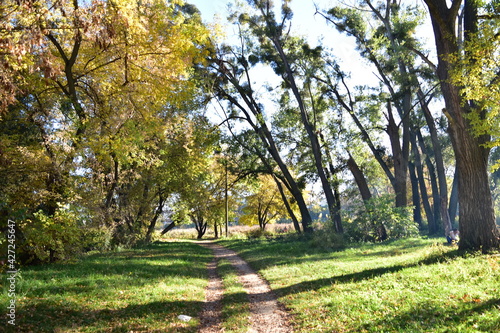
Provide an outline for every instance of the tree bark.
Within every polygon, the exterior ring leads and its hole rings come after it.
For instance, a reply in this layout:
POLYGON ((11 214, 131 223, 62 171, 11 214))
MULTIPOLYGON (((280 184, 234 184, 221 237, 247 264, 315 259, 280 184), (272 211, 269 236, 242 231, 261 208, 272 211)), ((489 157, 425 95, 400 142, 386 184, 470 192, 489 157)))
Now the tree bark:
POLYGON ((430 157, 431 154, 426 145, 423 137, 419 128, 416 132, 418 143, 425 157, 425 164, 427 167, 428 173, 428 177, 430 180, 432 197, 433 199, 433 217, 434 221, 433 228, 429 228, 429 233, 433 235, 438 233, 441 225, 442 225, 441 210, 441 198, 439 192, 439 188, 434 165, 431 160, 430 157))
POLYGON ((297 233, 301 232, 299 223, 297 218, 290 205, 288 198, 287 198, 282 185, 279 179, 273 174, 273 178, 275 181, 283 201, 289 216, 292 220, 292 222, 297 233))
POLYGON ((399 128, 394 119, 390 102, 389 101, 387 106, 388 114, 388 120, 387 131, 390 141, 393 155, 394 169, 394 185, 393 185, 396 197, 396 207, 403 207, 407 206, 407 176, 408 160, 403 151, 400 141, 399 128))
POLYGON ((335 197, 330 181, 326 173, 317 130, 312 123, 311 123, 301 95, 295 81, 295 76, 290 66, 288 59, 282 46, 280 37, 276 35, 269 37, 273 43, 281 59, 282 63, 285 68, 286 74, 283 78, 289 85, 298 104, 302 122, 308 136, 315 163, 317 173, 320 179, 329 210, 331 218, 337 233, 342 233, 343 231, 340 216, 337 212, 335 197))
POLYGON ((448 210, 449 210, 450 221, 453 226, 456 222, 455 221, 458 210, 458 181, 459 177, 458 176, 458 171, 456 167, 455 169, 454 177, 453 181, 451 193, 450 195, 449 206, 448 210))
POLYGON ((409 171, 411 183, 412 193, 412 200, 414 208, 413 213, 413 217, 414 221, 418 224, 420 231, 422 227, 421 204, 420 199, 419 182, 416 173, 416 168, 414 162, 409 162, 409 171))
POLYGON ((149 224, 145 238, 146 243, 150 243, 151 242, 153 233, 157 223, 158 219, 163 212, 163 210, 165 202, 165 198, 160 194, 159 195, 158 204, 156 208, 155 213, 149 224))
POLYGON ((358 188, 363 201, 367 201, 371 199, 372 195, 363 172, 350 153, 349 151, 348 153, 349 157, 347 161, 347 165, 352 174, 354 178, 358 188))
MULTIPOLYGON (((278 166, 283 175, 285 181, 284 183, 296 201, 302 218, 302 227, 304 232, 312 232, 311 224, 312 220, 301 190, 298 185, 287 166, 281 157, 273 136, 266 123, 264 117, 260 104, 255 101, 252 95, 251 91, 242 87, 234 75, 226 68, 223 60, 217 60, 217 71, 226 78, 237 91, 243 100, 247 108, 240 104, 239 101, 221 87, 216 87, 221 97, 225 98, 242 111, 245 116, 244 118, 253 129, 259 137, 264 146, 278 166), (257 123, 252 120, 250 113, 256 118, 257 123)), ((248 78, 249 76, 246 66, 244 68, 248 78)), ((260 158, 265 162, 263 157, 260 158)))
POLYGON ((430 205, 424 175, 421 159, 420 153, 418 150, 415 134, 412 134, 411 138, 412 144, 413 156, 417 173, 423 207, 426 214, 428 226, 428 231, 429 235, 434 235, 437 231, 437 227, 434 216, 434 213, 430 205))
MULTIPOLYGON (((449 56, 458 54, 458 47, 455 24, 461 1, 456 0, 451 2, 448 8, 448 0, 424 0, 429 9, 433 26, 438 57, 438 74, 446 107, 444 111, 448 119, 449 125, 449 132, 456 159, 459 178, 458 190, 459 194, 459 228, 461 236, 459 244, 459 248, 463 250, 481 250, 485 252, 500 247, 500 235, 496 227, 493 203, 488 176, 488 160, 489 150, 483 145, 491 139, 487 136, 476 137, 473 133, 473 127, 467 117, 467 113, 477 111, 461 97, 459 87, 453 84, 450 75, 453 69, 453 64, 449 62, 449 56)), ((466 30, 470 29, 478 18, 474 16, 474 2, 465 0, 465 6, 466 18, 464 28, 466 30)))

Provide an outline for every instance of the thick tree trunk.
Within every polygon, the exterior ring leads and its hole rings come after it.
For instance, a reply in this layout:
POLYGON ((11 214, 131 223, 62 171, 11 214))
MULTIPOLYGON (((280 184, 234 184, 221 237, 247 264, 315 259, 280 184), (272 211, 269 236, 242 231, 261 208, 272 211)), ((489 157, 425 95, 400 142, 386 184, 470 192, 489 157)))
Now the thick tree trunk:
POLYGON ((488 251, 491 249, 500 247, 500 236, 496 227, 493 202, 489 185, 488 172, 488 154, 485 149, 478 143, 476 138, 466 131, 457 134, 454 129, 450 131, 456 146, 455 153, 457 157, 457 164, 459 176, 458 186, 459 198, 459 228, 461 236, 459 244, 460 249, 470 249, 488 251))
MULTIPOLYGON (((458 87, 452 84, 450 76, 453 66, 448 60, 448 56, 457 54, 458 50, 457 38, 455 34, 455 24, 461 1, 454 0, 449 8, 446 0, 425 0, 430 12, 434 31, 438 58, 438 76, 440 80, 446 107, 444 111, 448 118, 450 136, 456 158, 459 180, 458 188, 459 196, 459 228, 461 236, 459 244, 459 248, 463 250, 480 250, 484 252, 500 247, 500 235, 496 227, 492 197, 489 185, 488 172, 488 160, 489 150, 482 145, 490 140, 485 136, 477 137, 473 135, 473 128, 466 116, 468 112, 479 112, 474 110, 463 101, 458 87)), ((469 16, 474 16, 474 3, 466 0, 465 5, 465 31, 473 25, 467 21, 475 20, 469 16)))

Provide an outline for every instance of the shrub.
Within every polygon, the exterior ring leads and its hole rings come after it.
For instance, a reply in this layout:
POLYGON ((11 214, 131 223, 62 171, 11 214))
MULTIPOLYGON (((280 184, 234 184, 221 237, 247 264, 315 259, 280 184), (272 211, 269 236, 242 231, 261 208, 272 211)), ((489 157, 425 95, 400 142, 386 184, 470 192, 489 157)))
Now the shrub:
POLYGON ((20 248, 21 256, 28 262, 52 262, 58 260, 72 258, 83 251, 81 239, 82 232, 74 212, 68 208, 59 207, 53 216, 48 216, 42 211, 35 213, 31 219, 24 220, 20 225, 20 229, 24 240, 20 248))
POLYGON ((84 251, 103 251, 110 250, 112 242, 113 234, 111 229, 106 227, 87 227, 83 229, 81 237, 82 237, 82 246, 84 251))
POLYGON ((268 238, 272 237, 273 235, 271 232, 267 231, 263 231, 262 229, 258 228, 254 229, 252 229, 245 232, 247 238, 250 239, 268 238))
POLYGON ((389 239, 393 239, 416 236, 418 235, 418 225, 413 221, 412 214, 413 207, 394 207, 394 198, 390 195, 381 195, 383 196, 374 197, 367 202, 355 204, 351 209, 347 210, 343 220, 347 237, 353 241, 383 241, 389 239))
POLYGON ((344 235, 337 233, 332 223, 327 223, 325 224, 316 224, 314 230, 311 241, 312 245, 321 249, 328 250, 340 250, 345 248, 345 239, 344 235))

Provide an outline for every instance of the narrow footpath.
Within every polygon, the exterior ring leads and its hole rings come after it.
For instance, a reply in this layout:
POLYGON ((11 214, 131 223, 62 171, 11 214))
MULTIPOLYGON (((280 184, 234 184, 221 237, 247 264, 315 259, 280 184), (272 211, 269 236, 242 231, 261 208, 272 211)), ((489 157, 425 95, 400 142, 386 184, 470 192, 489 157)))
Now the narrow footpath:
POLYGON ((248 332, 269 333, 286 333, 293 332, 288 322, 288 315, 279 304, 274 293, 271 290, 267 282, 260 277, 250 266, 233 251, 223 247, 210 241, 201 241, 196 243, 212 250, 214 254, 214 258, 208 266, 209 279, 209 283, 206 290, 206 300, 200 318, 201 323, 199 331, 201 333, 223 332, 221 317, 221 301, 224 293, 222 280, 217 273, 217 264, 219 260, 226 259, 237 270, 239 278, 248 296, 248 300, 250 305, 250 319, 251 327, 248 328, 248 332))

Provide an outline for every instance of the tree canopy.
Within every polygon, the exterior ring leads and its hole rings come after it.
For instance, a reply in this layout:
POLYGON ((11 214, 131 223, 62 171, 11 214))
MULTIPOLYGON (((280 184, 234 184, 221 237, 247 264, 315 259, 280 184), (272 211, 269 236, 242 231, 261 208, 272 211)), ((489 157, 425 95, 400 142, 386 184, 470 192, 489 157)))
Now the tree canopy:
POLYGON ((153 241, 156 230, 181 223, 193 223, 201 238, 212 226, 216 236, 229 219, 264 227, 277 219, 292 221, 296 232, 313 232, 313 225, 354 240, 381 241, 415 234, 416 225, 421 233, 444 236, 455 226, 462 232, 461 248, 487 251, 500 247, 495 211, 498 207, 498 154, 499 131, 498 6, 496 1, 427 1, 419 3, 361 0, 316 9, 316 17, 324 23, 325 37, 316 43, 294 32, 294 15, 290 1, 251 0, 230 6, 226 25, 234 27, 235 35, 220 39, 220 29, 205 24, 197 7, 181 0, 5 1, 0 6, 0 205, 1 229, 9 219, 17 219, 24 261, 54 261, 81 251, 153 241), (376 80, 370 80, 339 59, 336 44, 339 33, 352 39, 352 51, 357 53, 376 80), (423 39, 421 31, 430 20, 435 41, 423 39), (306 192, 313 192, 314 203, 307 199, 306 192))

